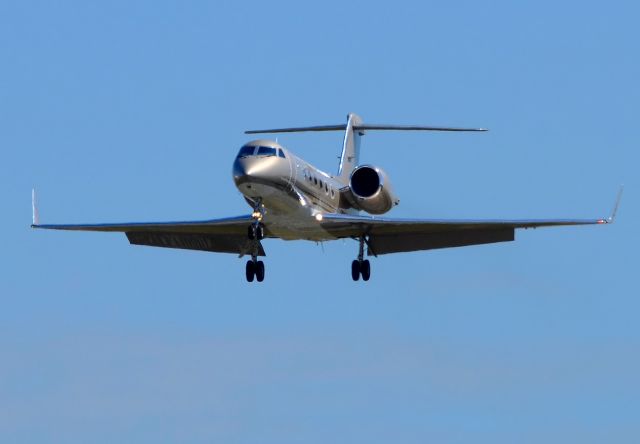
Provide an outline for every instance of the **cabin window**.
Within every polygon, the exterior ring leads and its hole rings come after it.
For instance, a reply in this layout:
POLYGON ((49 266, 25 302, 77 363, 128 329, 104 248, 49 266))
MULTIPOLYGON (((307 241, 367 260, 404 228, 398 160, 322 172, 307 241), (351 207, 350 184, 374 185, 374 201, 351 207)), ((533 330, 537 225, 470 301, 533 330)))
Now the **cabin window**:
POLYGON ((282 158, 286 158, 286 157, 282 149, 278 149, 278 156, 282 158))
POLYGON ((324 187, 325 185, 325 193, 328 194, 329 192, 328 186, 326 182, 325 181, 324 187))
POLYGON ((335 193, 333 188, 330 188, 331 199, 332 198, 336 197, 335 196, 335 193))
POLYGON ((277 154, 277 149, 272 147, 263 146, 259 146, 256 154, 259 156, 276 156, 277 154))
POLYGON ((317 185, 318 183, 317 179, 315 176, 313 179, 314 184, 317 185))

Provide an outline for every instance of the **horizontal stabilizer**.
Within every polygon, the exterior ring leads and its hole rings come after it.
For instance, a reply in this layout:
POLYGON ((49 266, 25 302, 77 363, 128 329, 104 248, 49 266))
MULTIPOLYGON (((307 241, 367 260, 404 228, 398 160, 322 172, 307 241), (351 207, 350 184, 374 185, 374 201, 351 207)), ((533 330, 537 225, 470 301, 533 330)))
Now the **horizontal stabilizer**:
POLYGON ((285 128, 275 129, 253 130, 249 130, 245 131, 245 134, 279 133, 300 132, 309 132, 316 131, 314 132, 325 131, 342 131, 346 129, 346 124, 340 124, 338 125, 331 125, 317 126, 303 127, 285 128))
MULTIPOLYGON (((449 127, 431 126, 409 125, 366 124, 354 125, 353 129, 357 131, 376 130, 407 131, 441 131, 464 132, 483 132, 488 130, 483 128, 469 128, 449 127)), ((253 130, 245 131, 245 134, 280 133, 307 132, 336 131, 344 131, 348 126, 344 124, 331 125, 285 128, 275 129, 253 130)))
POLYGON ((427 126, 405 125, 391 125, 369 124, 362 124, 364 125, 355 126, 354 129, 359 130, 387 130, 410 131, 437 131, 472 132, 482 132, 487 131, 487 129, 481 128, 471 128, 449 127, 427 126))

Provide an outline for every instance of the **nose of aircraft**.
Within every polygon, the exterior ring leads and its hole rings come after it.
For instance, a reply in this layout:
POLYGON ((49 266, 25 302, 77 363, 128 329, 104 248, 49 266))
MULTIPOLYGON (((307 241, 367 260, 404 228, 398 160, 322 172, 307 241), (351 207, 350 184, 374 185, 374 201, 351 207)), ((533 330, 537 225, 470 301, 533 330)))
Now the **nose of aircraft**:
POLYGON ((242 161, 242 159, 236 159, 233 164, 232 173, 234 181, 235 181, 237 185, 243 178, 247 176, 246 165, 245 167, 245 162, 242 161))
POLYGON ((233 177, 236 184, 239 184, 261 176, 266 166, 264 161, 262 163, 260 158, 243 157, 245 158, 238 158, 234 161, 233 168, 233 177))

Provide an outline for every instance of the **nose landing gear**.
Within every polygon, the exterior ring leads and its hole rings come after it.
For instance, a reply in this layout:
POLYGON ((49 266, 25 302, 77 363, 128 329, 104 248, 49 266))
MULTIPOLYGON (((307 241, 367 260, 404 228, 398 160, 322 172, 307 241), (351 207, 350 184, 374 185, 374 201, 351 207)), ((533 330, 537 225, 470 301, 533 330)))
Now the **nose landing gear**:
POLYGON ((248 229, 247 235, 249 240, 262 240, 264 237, 264 230, 262 224, 258 221, 256 221, 249 226, 248 229))
POLYGON ((253 221, 249 227, 247 233, 248 239, 253 240, 262 240, 264 237, 264 230, 262 222, 265 212, 264 207, 261 202, 259 198, 255 204, 252 214, 253 221))
POLYGON ((260 249, 260 242, 264 237, 264 228, 262 222, 265 210, 261 203, 261 199, 258 199, 252 213, 253 222, 248 226, 247 235, 248 239, 251 241, 252 247, 251 260, 247 261, 245 272, 247 282, 253 282, 254 278, 258 282, 263 282, 265 275, 265 269, 264 262, 257 259, 260 249))
POLYGON ((364 260, 364 249, 365 239, 362 235, 359 240, 359 250, 358 259, 352 262, 351 271, 351 276, 354 281, 358 281, 361 276, 363 281, 369 281, 371 273, 371 269, 369 260, 364 260))

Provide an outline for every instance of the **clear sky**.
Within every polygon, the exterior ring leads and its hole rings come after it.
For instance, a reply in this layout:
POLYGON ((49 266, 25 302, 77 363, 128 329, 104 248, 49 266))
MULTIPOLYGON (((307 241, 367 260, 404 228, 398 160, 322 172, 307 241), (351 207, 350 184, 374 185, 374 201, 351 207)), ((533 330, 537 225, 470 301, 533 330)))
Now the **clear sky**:
MULTIPOLYGON (((0 3, 0 190, 3 234, 0 243, 0 439, 4 443, 388 443, 602 443, 637 443, 640 439, 640 347, 638 266, 640 65, 637 2, 330 2, 4 1, 0 3), (31 231, 30 188, 38 188, 41 222, 62 223, 182 220, 239 215, 249 210, 231 181, 231 161, 251 128, 341 123, 353 111, 371 123, 423 124, 488 127, 484 134, 375 133, 364 138, 362 160, 385 168, 402 202, 390 215, 406 217, 477 218, 599 217, 609 214, 620 183, 626 186, 616 225, 521 231, 514 243, 385 256, 372 260, 371 282, 351 282, 349 266, 358 251, 355 241, 316 244, 267 240, 267 278, 261 286, 244 282, 244 261, 229 255, 130 246, 122 234, 31 231)), ((342 134, 281 135, 279 142, 326 171, 336 170, 342 134)))

